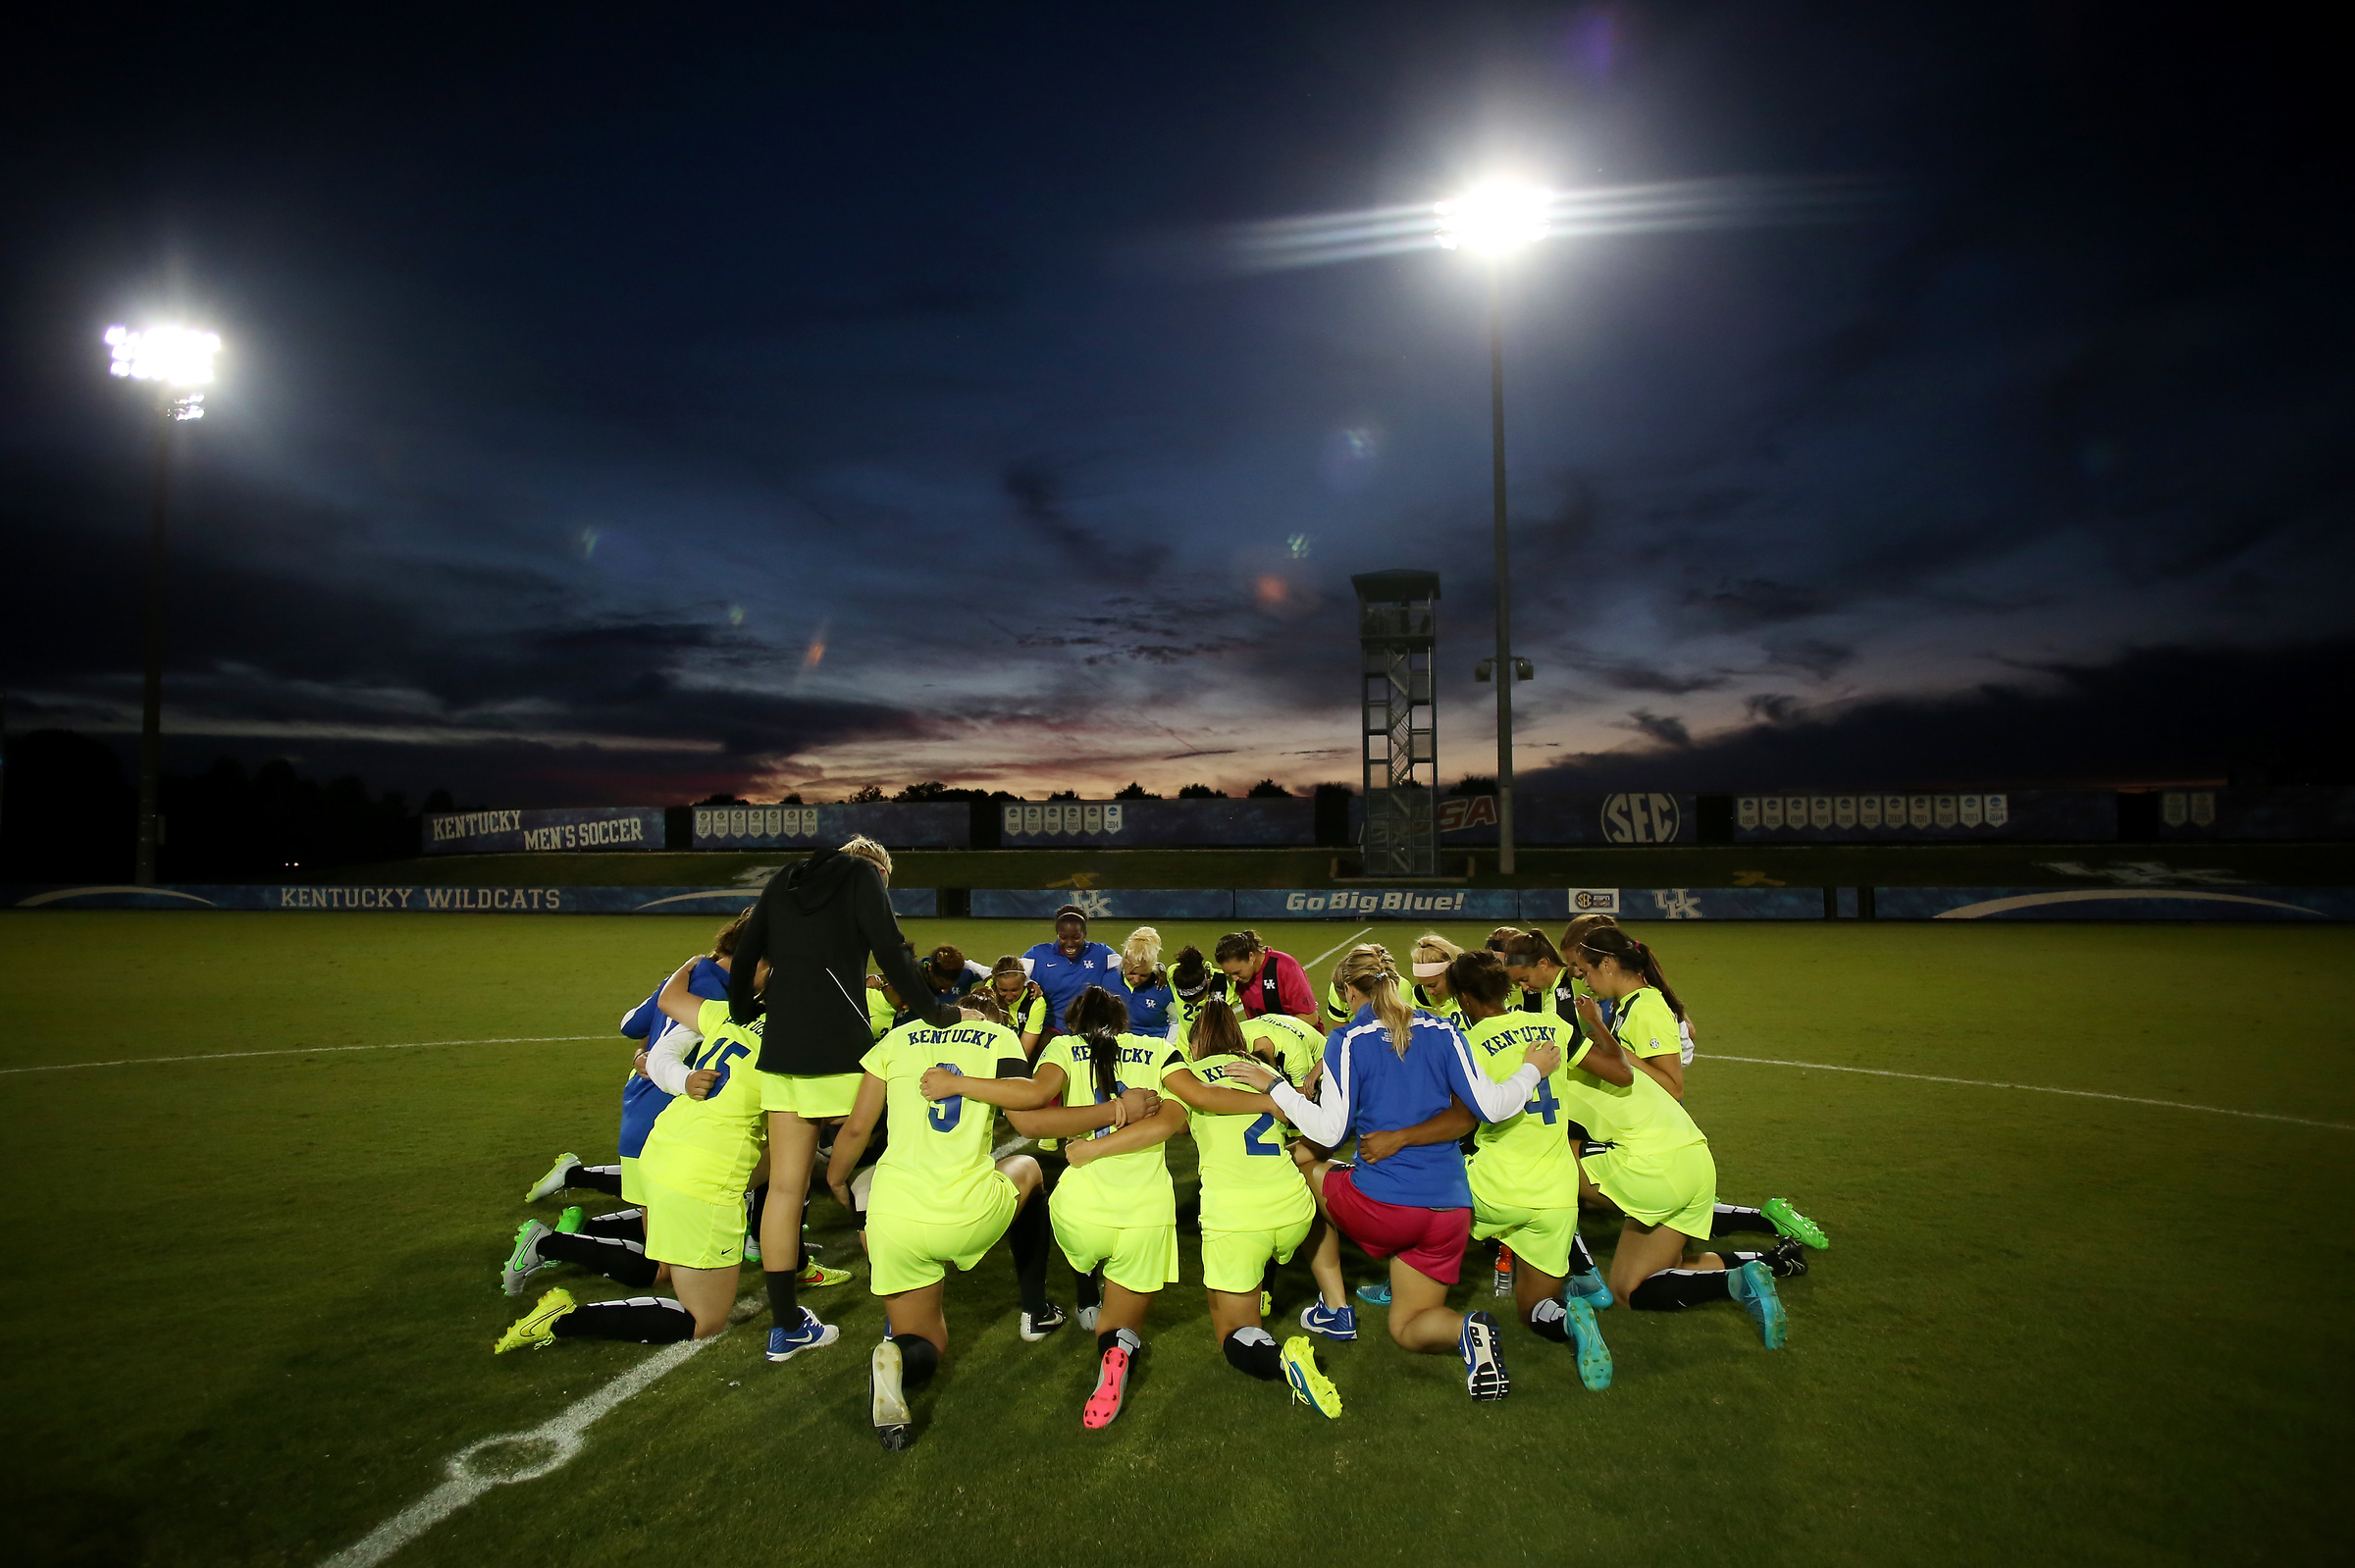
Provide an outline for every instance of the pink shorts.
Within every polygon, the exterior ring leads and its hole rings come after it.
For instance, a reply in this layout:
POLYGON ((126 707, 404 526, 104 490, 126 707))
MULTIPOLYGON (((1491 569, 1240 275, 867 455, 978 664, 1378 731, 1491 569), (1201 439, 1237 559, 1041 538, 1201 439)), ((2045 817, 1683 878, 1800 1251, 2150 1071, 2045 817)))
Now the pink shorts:
POLYGON ((1335 1169, 1326 1175, 1322 1198, 1333 1224, 1371 1256, 1378 1259, 1395 1255, 1410 1268, 1447 1285, 1458 1281, 1465 1249, 1469 1243, 1472 1215, 1469 1208, 1432 1209, 1400 1206, 1367 1198, 1355 1189, 1348 1171, 1335 1169))

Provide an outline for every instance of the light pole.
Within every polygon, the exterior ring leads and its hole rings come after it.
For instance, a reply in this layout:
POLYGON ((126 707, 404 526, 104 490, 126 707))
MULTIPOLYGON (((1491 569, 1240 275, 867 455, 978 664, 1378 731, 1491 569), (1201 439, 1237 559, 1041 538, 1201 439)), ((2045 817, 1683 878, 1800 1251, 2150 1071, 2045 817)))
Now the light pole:
POLYGON ((213 380, 212 358, 221 345, 217 334, 173 327, 136 332, 118 325, 109 328, 103 337, 112 353, 110 375, 154 384, 158 392, 158 434, 154 462, 144 607, 144 659, 135 882, 142 887, 156 882, 156 852, 161 837, 159 810, 160 738, 167 522, 173 432, 178 424, 203 418, 203 392, 187 391, 213 380))
POLYGON ((1547 192, 1511 184, 1487 184, 1437 206, 1439 243, 1444 248, 1473 250, 1487 255, 1490 271, 1489 284, 1492 458, 1492 523, 1495 565, 1495 655, 1476 668, 1476 679, 1494 679, 1497 703, 1497 792, 1500 875, 1515 870, 1511 692, 1515 680, 1533 678, 1534 666, 1511 653, 1502 326, 1502 276, 1505 255, 1546 235, 1547 192))

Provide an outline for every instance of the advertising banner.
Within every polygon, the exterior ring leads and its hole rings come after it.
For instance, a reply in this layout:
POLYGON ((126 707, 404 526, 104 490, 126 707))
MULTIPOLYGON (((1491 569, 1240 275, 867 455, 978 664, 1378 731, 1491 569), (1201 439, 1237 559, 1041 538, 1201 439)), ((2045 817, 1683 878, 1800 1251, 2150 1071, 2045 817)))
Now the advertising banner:
POLYGON ((976 918, 1019 918, 1048 921, 1063 905, 1075 905, 1086 912, 1091 921, 1099 918, 1115 920, 1148 919, 1228 920, 1233 915, 1234 895, 1224 889, 1139 890, 1055 889, 1033 890, 975 889, 970 892, 970 913, 976 918))
MULTIPOLYGON (((759 888, 711 888, 579 886, 279 885, 92 886, 20 886, 0 888, 0 907, 23 909, 140 909, 475 914, 681 914, 729 917, 758 901, 759 888)), ((936 889, 891 889, 894 913, 903 917, 932 917, 938 909, 936 889)))
MULTIPOLYGON (((1605 795, 1544 795, 1515 792, 1515 843, 1520 846, 1637 845, 1697 842, 1696 796, 1648 792, 1627 792, 1605 795)), ((1444 797, 1439 802, 1438 822, 1443 849, 1492 845, 1498 842, 1497 797, 1491 795, 1444 797)), ((1362 799, 1352 798, 1351 841, 1362 837, 1362 799)))
POLYGON ((579 809, 500 810, 426 815, 422 847, 427 854, 660 850, 664 848, 664 811, 658 808, 585 808, 579 809))
POLYGON ((2303 921, 2355 919, 2355 889, 2274 888, 1875 888, 1876 915, 1882 919, 1954 919, 2134 921, 2303 921))
POLYGON ((1233 891, 1234 916, 1238 921, 1296 919, 1331 920, 1369 919, 1467 919, 1507 921, 1519 918, 1521 893, 1514 889, 1367 888, 1303 890, 1240 889, 1233 891))
POLYGON ((1314 800, 1262 798, 1230 800, 1002 802, 999 842, 1005 847, 1099 846, 1104 847, 1313 847, 1316 843, 1314 800))
POLYGON ((1998 792, 1743 795, 1735 798, 1734 842, 1741 843, 1808 842, 1960 842, 2002 840, 2071 843, 2114 841, 2118 833, 2116 796, 2098 791, 2017 791, 1998 792))
POLYGON ((1665 919, 1822 919, 1825 914, 1823 889, 1815 887, 1738 888, 1532 889, 1522 892, 1522 915, 1529 921, 1552 923, 1585 914, 1608 914, 1625 920, 1665 919))
POLYGON ((2355 790, 2322 787, 2280 787, 2161 792, 2157 835, 2163 841, 2220 841, 2274 840, 2320 842, 2355 840, 2355 790))
POLYGON ((698 850, 776 848, 809 849, 821 844, 835 846, 864 834, 890 849, 966 847, 969 842, 970 816, 966 803, 899 803, 879 802, 813 806, 698 806, 693 809, 693 847, 698 850))

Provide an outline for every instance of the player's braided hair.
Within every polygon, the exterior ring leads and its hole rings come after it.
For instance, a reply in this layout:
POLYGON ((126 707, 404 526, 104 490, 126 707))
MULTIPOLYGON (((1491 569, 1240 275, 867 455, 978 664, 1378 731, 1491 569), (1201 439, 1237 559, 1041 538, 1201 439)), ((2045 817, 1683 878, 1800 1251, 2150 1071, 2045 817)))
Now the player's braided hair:
POLYGON ((1657 990, 1680 1021, 1685 1019, 1686 1012, 1678 997, 1666 981, 1656 957, 1648 945, 1634 938, 1621 928, 1614 925, 1592 931, 1577 950, 1591 961, 1609 959, 1626 971, 1641 974, 1647 984, 1657 990))
POLYGON ((1403 1058, 1409 1046, 1414 1012, 1400 993, 1398 971, 1390 953, 1381 944, 1360 944, 1343 957, 1334 972, 1335 983, 1365 999, 1387 1033, 1394 1052, 1403 1058))
POLYGON ((1119 1092, 1117 1074, 1120 1053, 1119 1036, 1127 1028, 1128 1017, 1125 1003, 1104 988, 1090 985, 1067 1007, 1064 1021, 1067 1031, 1080 1038, 1087 1046, 1097 1103, 1104 1103, 1116 1097, 1119 1092))

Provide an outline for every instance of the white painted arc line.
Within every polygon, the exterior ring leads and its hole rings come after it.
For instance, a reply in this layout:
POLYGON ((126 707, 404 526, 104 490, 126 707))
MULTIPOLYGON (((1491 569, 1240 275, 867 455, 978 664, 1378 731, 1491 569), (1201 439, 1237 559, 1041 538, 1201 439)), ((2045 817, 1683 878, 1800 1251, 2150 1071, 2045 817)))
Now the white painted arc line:
POLYGON ((390 1042, 366 1045, 325 1046, 168 1057, 70 1063, 0 1069, 0 1075, 8 1075, 139 1065, 160 1065, 267 1057, 398 1049, 523 1043, 552 1043, 620 1038, 602 1034, 585 1036, 515 1037, 419 1042, 390 1042))
POLYGON ((2020 1090, 2271 1121, 2333 1130, 2355 1131, 2355 1124, 2320 1121, 2260 1112, 2102 1092, 1844 1066, 1697 1052, 1697 1059, 1778 1066, 1971 1086, 2020 1090))
POLYGON ((1334 954, 1353 944, 1361 937, 1371 932, 1374 927, 1366 927, 1312 960, 1304 967, 1304 970, 1321 964, 1334 954))

